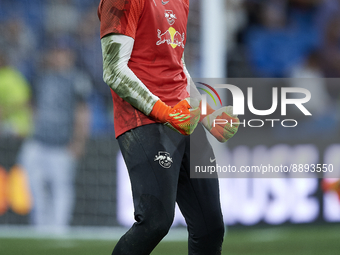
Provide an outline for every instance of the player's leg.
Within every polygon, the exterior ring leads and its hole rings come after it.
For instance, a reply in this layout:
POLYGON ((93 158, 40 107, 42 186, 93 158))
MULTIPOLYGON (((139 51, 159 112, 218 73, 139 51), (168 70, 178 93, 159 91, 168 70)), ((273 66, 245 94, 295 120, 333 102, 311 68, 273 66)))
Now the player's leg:
POLYGON ((46 183, 46 172, 45 170, 46 166, 44 157, 46 152, 43 146, 39 142, 32 140, 26 140, 23 144, 18 157, 18 163, 24 168, 28 175, 29 182, 31 191, 33 196, 33 202, 34 202, 32 211, 30 215, 30 219, 32 224, 39 228, 47 225, 49 217, 48 212, 49 203, 49 199, 47 196, 45 187, 46 183))
POLYGON ((167 233, 173 221, 178 178, 180 167, 184 152, 185 142, 184 136, 175 132, 161 124, 150 124, 129 131, 117 138, 125 161, 127 166, 131 183, 135 213, 135 223, 125 235, 121 237, 112 254, 115 255, 145 255, 149 254, 167 233))
POLYGON ((219 188, 219 183, 217 178, 209 178, 196 179, 190 178, 190 163, 192 168, 194 165, 205 166, 211 166, 216 164, 215 162, 211 163, 210 158, 214 159, 214 154, 202 126, 199 125, 192 136, 187 140, 187 148, 190 145, 189 139, 191 139, 191 150, 186 149, 180 174, 178 186, 177 201, 181 211, 184 216, 188 226, 189 236, 189 255, 216 255, 221 254, 222 245, 224 234, 224 226, 220 203, 219 188), (191 152, 191 161, 190 158, 190 150, 191 152))
POLYGON ((75 182, 76 161, 67 147, 50 147, 51 154, 50 152, 48 159, 49 170, 48 168, 49 177, 53 199, 52 200, 52 205, 51 220, 51 226, 53 226, 55 231, 65 231, 71 220, 74 206, 75 193, 74 180, 75 182))

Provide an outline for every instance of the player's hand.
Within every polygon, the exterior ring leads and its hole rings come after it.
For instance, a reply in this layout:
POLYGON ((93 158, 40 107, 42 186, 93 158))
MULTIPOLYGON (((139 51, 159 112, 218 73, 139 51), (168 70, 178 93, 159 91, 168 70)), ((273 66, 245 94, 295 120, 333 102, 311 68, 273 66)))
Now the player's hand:
POLYGON ((184 135, 189 135, 193 132, 197 125, 200 119, 200 111, 199 107, 192 108, 190 105, 190 98, 186 98, 173 107, 170 107, 160 100, 157 101, 154 106, 152 112, 151 110, 150 116, 160 122, 163 123, 172 129, 184 135))
POLYGON ((205 128, 220 142, 222 142, 222 143, 227 141, 235 135, 238 130, 239 122, 239 121, 238 117, 233 115, 232 112, 232 106, 227 106, 219 109, 207 115, 203 118, 202 123, 205 128))

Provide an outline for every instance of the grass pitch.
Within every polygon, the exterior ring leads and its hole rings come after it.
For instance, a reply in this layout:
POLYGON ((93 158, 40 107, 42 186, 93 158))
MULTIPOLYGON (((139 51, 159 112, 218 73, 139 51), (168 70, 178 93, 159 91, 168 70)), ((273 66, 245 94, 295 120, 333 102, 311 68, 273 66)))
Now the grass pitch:
MULTIPOLYGON (((292 254, 305 255, 335 255, 340 253, 340 225, 330 225, 328 226, 305 226, 283 227, 260 229, 232 229, 228 230, 223 247, 222 254, 229 255, 288 255, 292 254)), ((116 241, 98 240, 64 239, 65 238, 47 239, 41 238, 37 239, 29 238, 10 238, 0 237, 0 254, 7 255, 17 255, 21 254, 30 255, 107 255, 111 253, 116 241)), ((183 255, 187 254, 187 244, 185 240, 182 241, 162 241, 151 255, 183 255)))

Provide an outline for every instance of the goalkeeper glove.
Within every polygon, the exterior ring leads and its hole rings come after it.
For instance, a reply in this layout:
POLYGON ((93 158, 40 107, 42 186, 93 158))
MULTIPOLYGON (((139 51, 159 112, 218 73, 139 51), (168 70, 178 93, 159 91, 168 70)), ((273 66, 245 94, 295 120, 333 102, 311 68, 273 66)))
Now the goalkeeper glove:
POLYGON ((172 129, 184 135, 189 135, 193 132, 197 125, 200 119, 200 111, 199 107, 191 108, 190 103, 190 98, 186 98, 178 103, 173 107, 167 105, 160 100, 156 102, 149 116, 160 122, 163 123, 172 129))
POLYGON ((203 125, 218 141, 223 143, 227 141, 235 135, 238 130, 239 122, 238 117, 232 114, 232 106, 225 107, 219 108, 221 109, 214 111, 208 104, 207 111, 208 115, 204 116, 205 115, 201 116, 201 121, 203 125))

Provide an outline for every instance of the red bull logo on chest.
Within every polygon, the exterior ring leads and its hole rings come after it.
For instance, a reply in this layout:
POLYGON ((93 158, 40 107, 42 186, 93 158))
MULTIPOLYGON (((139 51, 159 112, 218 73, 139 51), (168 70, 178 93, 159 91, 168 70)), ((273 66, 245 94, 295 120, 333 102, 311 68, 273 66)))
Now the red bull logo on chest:
POLYGON ((174 48, 175 48, 178 46, 184 48, 184 45, 185 35, 183 32, 182 34, 172 27, 171 27, 163 33, 158 28, 157 31, 158 35, 157 35, 159 39, 156 43, 156 45, 160 45, 164 43, 166 43, 174 48))

